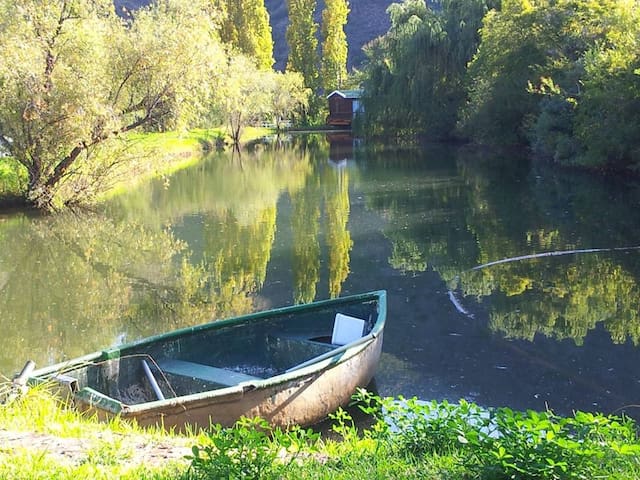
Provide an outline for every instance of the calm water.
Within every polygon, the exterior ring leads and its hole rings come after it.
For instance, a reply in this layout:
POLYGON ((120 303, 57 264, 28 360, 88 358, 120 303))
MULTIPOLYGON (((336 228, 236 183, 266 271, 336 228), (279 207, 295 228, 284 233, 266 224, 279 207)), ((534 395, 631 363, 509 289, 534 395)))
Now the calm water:
POLYGON ((20 214, 0 216, 0 326, 3 338, 0 350, 0 371, 9 377, 31 357, 41 366, 105 347, 204 321, 290 304, 377 289, 388 289, 389 313, 383 355, 375 383, 380 394, 455 400, 465 398, 487 406, 507 405, 516 408, 553 409, 560 414, 579 409, 640 415, 640 388, 640 249, 608 250, 640 246, 640 183, 532 169, 522 157, 446 147, 407 151, 352 149, 350 141, 329 143, 323 135, 264 145, 239 157, 217 153, 195 167, 141 187, 97 210, 39 219, 20 214), (523 258, 475 269, 485 263, 537 254, 593 249, 597 251, 523 258))

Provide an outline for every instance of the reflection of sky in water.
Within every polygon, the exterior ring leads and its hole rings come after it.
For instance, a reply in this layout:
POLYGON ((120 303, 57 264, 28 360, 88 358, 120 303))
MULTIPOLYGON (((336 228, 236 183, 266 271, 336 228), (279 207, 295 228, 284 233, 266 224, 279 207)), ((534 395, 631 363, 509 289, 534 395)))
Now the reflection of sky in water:
POLYGON ((309 300, 385 288, 390 294, 383 355, 375 384, 379 393, 426 399, 473 400, 482 405, 543 409, 548 406, 562 413, 583 409, 612 412, 640 399, 640 354, 635 344, 640 337, 639 255, 635 252, 604 252, 522 259, 471 271, 472 267, 502 259, 556 251, 624 247, 636 244, 640 196, 634 185, 601 181, 583 175, 552 175, 542 170, 531 173, 522 159, 483 158, 487 154, 441 147, 399 152, 384 150, 374 153, 357 150, 341 169, 332 163, 322 138, 308 141, 303 149, 278 148, 231 158, 221 155, 172 176, 168 185, 153 182, 112 202, 103 214, 61 221, 6 221, 0 224, 0 236, 7 246, 0 255, 0 322, 7 346, 0 355, 0 372, 18 370, 30 355, 43 363, 215 318, 290 304, 295 298, 309 300))

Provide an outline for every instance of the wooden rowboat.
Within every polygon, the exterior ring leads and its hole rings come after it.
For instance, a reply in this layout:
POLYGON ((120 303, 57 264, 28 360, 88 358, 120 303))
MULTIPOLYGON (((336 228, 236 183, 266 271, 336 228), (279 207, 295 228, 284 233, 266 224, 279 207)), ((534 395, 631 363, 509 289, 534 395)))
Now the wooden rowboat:
POLYGON ((35 371, 29 375, 29 383, 47 383, 73 403, 79 410, 97 414, 99 418, 106 419, 118 415, 126 419, 135 419, 141 426, 157 425, 182 429, 186 424, 205 429, 212 424, 231 425, 241 417, 262 417, 275 426, 308 425, 321 421, 340 406, 345 405, 358 387, 365 387, 372 379, 381 353, 386 311, 386 291, 377 291, 363 294, 276 309, 209 323, 152 337, 133 343, 108 349, 35 371))

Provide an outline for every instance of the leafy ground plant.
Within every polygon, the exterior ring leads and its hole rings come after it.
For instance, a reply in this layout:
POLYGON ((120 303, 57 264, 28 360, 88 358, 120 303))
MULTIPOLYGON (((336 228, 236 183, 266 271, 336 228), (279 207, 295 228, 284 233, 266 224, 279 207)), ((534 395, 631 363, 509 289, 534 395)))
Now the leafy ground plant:
POLYGON ((321 434, 297 428, 287 431, 273 429, 262 419, 243 419, 232 428, 214 427, 207 432, 183 434, 143 429, 118 419, 105 424, 79 414, 53 398, 43 389, 36 388, 9 404, 0 406, 0 480, 66 479, 177 480, 231 479, 326 480, 364 478, 368 480, 397 479, 462 480, 575 479, 640 480, 640 447, 635 423, 627 419, 579 412, 567 419, 548 412, 515 412, 509 409, 485 409, 470 403, 422 402, 415 399, 389 398, 383 399, 363 391, 358 393, 358 406, 370 415, 369 420, 355 422, 349 411, 339 410, 333 417, 334 431, 321 434))
POLYGON ((457 405, 446 402, 421 402, 416 399, 381 399, 361 390, 357 396, 363 410, 377 417, 379 422, 370 430, 376 433, 376 438, 394 446, 395 453, 418 459, 437 454, 445 454, 455 457, 468 473, 464 477, 489 480, 514 479, 549 479, 640 478, 640 446, 635 423, 627 418, 579 412, 571 417, 560 417, 551 412, 517 412, 508 408, 486 409, 462 400, 457 405))
POLYGON ((266 420, 258 418, 242 418, 231 429, 216 425, 212 427, 206 443, 194 446, 190 457, 191 467, 186 477, 190 480, 203 479, 282 479, 290 465, 303 450, 309 452, 318 441, 319 435, 310 430, 295 428, 286 432, 279 429, 272 429, 266 420))
POLYGON ((469 442, 473 468, 481 478, 492 479, 530 478, 549 479, 578 479, 597 478, 604 471, 621 471, 628 462, 638 461, 640 451, 634 422, 628 419, 578 412, 572 417, 560 417, 550 412, 517 412, 507 408, 500 408, 492 412, 490 418, 495 434, 490 436, 473 430, 463 439, 469 442))

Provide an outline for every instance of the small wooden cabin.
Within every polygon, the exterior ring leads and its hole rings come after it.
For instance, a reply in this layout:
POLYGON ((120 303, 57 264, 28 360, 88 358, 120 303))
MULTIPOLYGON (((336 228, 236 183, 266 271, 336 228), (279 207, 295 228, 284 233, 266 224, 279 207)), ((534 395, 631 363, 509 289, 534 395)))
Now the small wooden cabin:
POLYGON ((329 114, 326 121, 327 124, 333 126, 350 127, 355 116, 362 112, 362 105, 360 101, 362 90, 335 90, 327 96, 329 104, 329 114))

